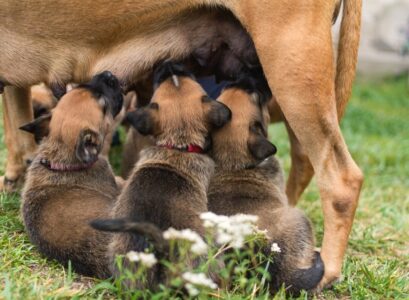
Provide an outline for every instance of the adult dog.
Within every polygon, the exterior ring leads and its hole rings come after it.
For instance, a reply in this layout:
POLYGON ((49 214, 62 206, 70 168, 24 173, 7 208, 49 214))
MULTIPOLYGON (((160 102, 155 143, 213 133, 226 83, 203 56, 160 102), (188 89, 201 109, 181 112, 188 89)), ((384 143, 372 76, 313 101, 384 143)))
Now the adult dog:
MULTIPOLYGON (((211 0, 115 1, 67 0, 13 1, 1 0, 0 5, 0 90, 5 86, 4 102, 6 142, 9 153, 4 183, 9 184, 24 172, 25 162, 33 153, 35 146, 32 136, 18 132, 18 127, 32 119, 32 111, 29 99, 28 86, 43 81, 52 86, 62 86, 68 82, 84 82, 103 70, 110 70, 126 84, 137 80, 140 75, 160 59, 181 59, 192 53, 196 47, 206 45, 206 40, 200 40, 197 30, 210 27, 208 14, 201 14, 201 10, 211 6, 233 13, 251 36, 256 50, 269 84, 288 124, 294 134, 296 144, 294 148, 299 159, 293 173, 295 177, 293 189, 299 191, 294 197, 298 198, 315 171, 320 192, 325 219, 324 224, 324 235, 321 254, 325 264, 325 274, 320 286, 328 284, 340 277, 342 263, 358 200, 363 178, 362 173, 350 155, 337 122, 342 116, 349 97, 354 76, 359 41, 361 0, 345 0, 336 68, 334 62, 331 35, 332 19, 339 6, 339 0, 272 0, 266 1, 244 0, 211 0)), ((233 43, 240 37, 227 29, 218 33, 224 38, 234 35, 233 43)), ((249 61, 244 52, 238 61, 249 61)), ((297 200, 289 198, 293 204, 297 200)))

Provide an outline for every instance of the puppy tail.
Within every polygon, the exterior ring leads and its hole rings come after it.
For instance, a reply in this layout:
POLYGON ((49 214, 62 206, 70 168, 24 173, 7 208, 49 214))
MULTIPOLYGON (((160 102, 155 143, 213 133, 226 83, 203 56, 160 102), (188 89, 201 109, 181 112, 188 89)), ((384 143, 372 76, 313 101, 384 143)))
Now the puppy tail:
POLYGON ((337 108, 338 117, 339 121, 343 115, 352 91, 352 86, 355 76, 360 36, 361 18, 362 0, 343 0, 343 14, 341 23, 337 62, 335 84, 335 88, 337 108))
POLYGON ((156 251, 160 253, 168 253, 169 247, 168 241, 164 239, 162 230, 161 230, 156 226, 150 223, 146 222, 137 222, 127 219, 98 219, 90 222, 90 226, 96 229, 101 231, 116 232, 129 232, 134 233, 148 237, 151 241, 156 251))

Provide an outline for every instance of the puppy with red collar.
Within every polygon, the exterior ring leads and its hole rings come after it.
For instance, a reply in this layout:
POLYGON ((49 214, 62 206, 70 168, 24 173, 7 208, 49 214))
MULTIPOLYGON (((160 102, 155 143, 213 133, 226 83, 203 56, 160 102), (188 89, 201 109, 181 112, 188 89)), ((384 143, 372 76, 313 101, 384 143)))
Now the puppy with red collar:
POLYGON ((106 218, 119 192, 115 177, 107 160, 100 155, 106 136, 110 131, 115 117, 122 108, 123 98, 118 80, 109 72, 104 72, 94 77, 89 83, 79 86, 63 96, 51 113, 41 116, 32 122, 21 127, 21 129, 33 133, 37 140, 41 140, 37 155, 28 170, 22 197, 22 214, 25 227, 31 241, 45 257, 57 260, 66 266, 70 260, 75 271, 85 275, 103 278, 111 276, 105 257, 109 234, 92 229, 89 225, 90 221, 96 218, 106 218))
POLYGON ((116 273, 114 261, 116 255, 125 254, 131 250, 142 251, 148 246, 145 234, 131 225, 133 221, 146 224, 153 224, 161 231, 169 228, 182 229, 189 228, 201 234, 205 233, 199 215, 207 210, 207 188, 214 169, 213 160, 205 153, 210 146, 209 137, 213 130, 220 128, 230 120, 231 115, 230 111, 224 104, 210 99, 201 87, 181 65, 168 62, 158 67, 155 72, 154 81, 156 88, 150 104, 129 114, 128 121, 143 135, 150 135, 154 137, 156 144, 143 150, 140 154, 140 158, 126 184, 114 207, 112 215, 115 220, 98 221, 93 223, 94 227, 102 230, 121 231, 114 235, 109 247, 109 254, 114 274, 116 273))

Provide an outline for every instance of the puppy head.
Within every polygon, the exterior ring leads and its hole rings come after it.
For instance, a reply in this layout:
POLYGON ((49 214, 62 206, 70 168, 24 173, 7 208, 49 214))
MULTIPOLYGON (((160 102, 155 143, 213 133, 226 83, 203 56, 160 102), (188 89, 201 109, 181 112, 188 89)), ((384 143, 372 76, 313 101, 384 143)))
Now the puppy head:
POLYGON ((231 122, 221 129, 213 133, 213 155, 216 162, 221 162, 225 168, 241 168, 257 164, 272 155, 276 153, 276 148, 273 144, 269 142, 267 135, 267 128, 269 121, 269 117, 267 105, 271 95, 269 88, 261 81, 253 77, 246 77, 238 80, 225 88, 217 100, 229 107, 232 113, 232 117, 231 122))
POLYGON ((48 140, 61 142, 75 153, 76 158, 83 163, 89 163, 96 160, 102 147, 105 136, 111 126, 113 119, 119 112, 122 107, 123 100, 119 83, 116 77, 107 71, 93 77, 91 81, 85 84, 80 85, 64 95, 50 114, 41 116, 30 123, 22 126, 20 129, 33 133, 36 140, 40 140, 47 135, 48 140))
POLYGON ((34 117, 35 119, 43 115, 46 115, 50 113, 52 109, 56 106, 57 102, 56 98, 55 98, 50 90, 43 84, 41 85, 36 85, 31 87, 31 99, 33 107, 34 117))
POLYGON ((205 148, 206 138, 212 130, 219 128, 226 124, 230 119, 231 115, 230 110, 222 103, 210 99, 200 85, 195 81, 193 77, 182 65, 170 62, 165 62, 158 67, 155 71, 154 80, 155 91, 150 104, 146 106, 128 114, 128 120, 141 134, 154 136, 159 144, 169 144, 182 147, 190 144, 194 144, 205 148))

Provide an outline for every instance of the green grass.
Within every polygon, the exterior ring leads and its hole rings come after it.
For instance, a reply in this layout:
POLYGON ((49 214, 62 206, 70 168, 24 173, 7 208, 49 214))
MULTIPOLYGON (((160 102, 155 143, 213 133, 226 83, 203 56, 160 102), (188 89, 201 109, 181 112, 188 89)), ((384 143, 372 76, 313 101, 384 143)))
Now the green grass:
MULTIPOLYGON (((365 174, 365 180, 355 220, 343 269, 344 280, 317 297, 323 299, 409 299, 409 89, 406 77, 375 83, 359 83, 355 85, 352 98, 345 117, 342 122, 342 129, 351 153, 365 174)), ((41 257, 28 240, 23 228, 19 214, 19 195, 2 195, 0 200, 0 299, 26 299, 115 298, 114 287, 109 281, 99 281, 82 277, 60 266, 41 257)), ((322 239, 322 228, 323 220, 317 187, 313 181, 298 204, 308 215, 314 224, 318 242, 322 239)), ((287 172, 289 167, 289 145, 283 124, 278 124, 270 127, 270 133, 279 150, 278 156, 287 172)), ((231 299, 251 298, 249 295, 231 294, 225 296, 231 299)), ((5 150, 2 142, 0 153, 0 163, 5 163, 5 150)), ((280 300, 286 298, 282 292, 275 297, 280 300)), ((306 294, 299 297, 306 300, 306 294)), ((0 127, 0 137, 4 135, 0 127)))

